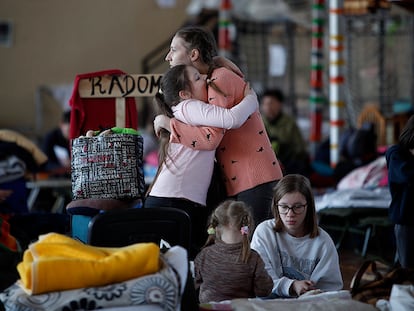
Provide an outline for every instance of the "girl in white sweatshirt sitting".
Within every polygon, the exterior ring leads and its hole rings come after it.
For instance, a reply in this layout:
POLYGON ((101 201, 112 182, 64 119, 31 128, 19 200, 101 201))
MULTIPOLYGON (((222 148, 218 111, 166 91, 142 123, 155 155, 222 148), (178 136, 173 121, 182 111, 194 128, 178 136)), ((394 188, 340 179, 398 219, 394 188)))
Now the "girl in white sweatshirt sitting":
POLYGON ((314 198, 309 180, 304 175, 292 174, 282 178, 275 187, 272 208, 274 219, 267 220, 258 225, 252 237, 251 248, 257 251, 263 259, 267 271, 272 278, 274 283, 271 297, 297 297, 311 290, 332 291, 341 290, 343 286, 339 263, 338 253, 332 240, 328 233, 318 226, 314 198))

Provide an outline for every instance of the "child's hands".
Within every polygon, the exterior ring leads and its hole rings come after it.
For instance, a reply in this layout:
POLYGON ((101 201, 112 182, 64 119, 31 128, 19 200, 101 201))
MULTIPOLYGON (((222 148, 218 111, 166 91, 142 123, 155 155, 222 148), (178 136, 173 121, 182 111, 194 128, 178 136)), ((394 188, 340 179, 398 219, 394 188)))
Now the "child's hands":
POLYGON ((250 83, 248 82, 247 82, 244 89, 244 97, 245 97, 249 95, 254 95, 256 100, 254 101, 254 105, 255 103, 257 110, 259 107, 259 102, 257 96, 257 95, 254 90, 250 87, 250 83))
POLYGON ((154 120, 153 122, 154 128, 155 133, 157 137, 160 137, 160 133, 163 128, 169 132, 171 132, 170 125, 170 118, 164 115, 157 115, 154 120))
POLYGON ((304 280, 300 281, 296 280, 298 281, 294 281, 291 286, 290 291, 293 295, 299 296, 309 291, 317 289, 316 288, 314 282, 313 282, 309 280, 304 280))
POLYGON ((244 89, 244 97, 247 97, 245 96, 255 94, 254 90, 250 87, 250 83, 248 82, 247 81, 244 89))

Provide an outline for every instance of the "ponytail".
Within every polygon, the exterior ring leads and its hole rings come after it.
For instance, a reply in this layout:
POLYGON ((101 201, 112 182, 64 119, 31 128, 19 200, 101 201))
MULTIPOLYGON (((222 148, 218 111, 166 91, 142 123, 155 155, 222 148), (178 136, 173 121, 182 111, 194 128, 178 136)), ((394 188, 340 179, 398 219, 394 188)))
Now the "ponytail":
POLYGON ((212 66, 210 66, 207 75, 207 79, 206 81, 208 86, 212 88, 217 92, 224 96, 224 97, 228 96, 215 84, 214 80, 216 80, 211 78, 211 77, 214 70, 218 68, 220 68, 214 65, 212 66))
MULTIPOLYGON (((172 118, 174 117, 172 107, 178 104, 181 100, 179 96, 179 91, 191 88, 189 80, 186 74, 186 65, 178 65, 169 69, 162 77, 159 90, 155 95, 153 101, 158 109, 158 113, 172 118)), ((168 151, 169 146, 170 134, 167 130, 161 129, 159 134, 159 163, 156 175, 153 181, 149 187, 146 194, 147 195, 149 194, 152 188, 155 183, 160 172, 163 164, 167 165, 166 161, 169 156, 168 151)))

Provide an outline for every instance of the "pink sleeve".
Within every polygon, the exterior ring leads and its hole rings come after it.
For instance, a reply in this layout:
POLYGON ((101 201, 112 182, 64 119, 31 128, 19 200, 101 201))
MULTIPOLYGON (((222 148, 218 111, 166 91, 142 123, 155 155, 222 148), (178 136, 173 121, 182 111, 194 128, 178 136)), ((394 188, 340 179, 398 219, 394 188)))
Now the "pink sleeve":
POLYGON ((170 122, 171 131, 170 142, 179 143, 190 148, 201 150, 213 150, 217 148, 220 143, 222 139, 224 134, 224 130, 219 128, 211 127, 201 127, 191 126, 182 122, 181 122, 174 118, 172 118, 170 122))
MULTIPOLYGON (((173 142, 182 144, 188 147, 200 150, 212 150, 217 148, 224 134, 224 130, 212 127, 194 127, 181 122, 173 118, 170 122, 171 132, 170 141, 173 142)), ((230 108, 242 100, 244 96, 245 81, 235 73, 225 68, 219 68, 213 71, 211 79, 225 94, 225 96, 211 87, 208 88, 208 103, 227 108, 230 108)))

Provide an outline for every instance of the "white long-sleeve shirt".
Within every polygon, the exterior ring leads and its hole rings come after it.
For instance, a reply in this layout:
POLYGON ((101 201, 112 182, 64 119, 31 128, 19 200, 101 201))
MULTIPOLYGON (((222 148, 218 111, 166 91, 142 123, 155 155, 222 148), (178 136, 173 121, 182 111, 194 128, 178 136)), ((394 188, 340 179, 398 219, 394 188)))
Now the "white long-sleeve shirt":
MULTIPOLYGON (((177 143, 170 143, 166 161, 167 165, 162 164, 162 168, 158 177, 150 192, 150 196, 176 198, 184 198, 202 205, 206 205, 206 197, 212 174, 215 154, 215 149, 211 150, 196 150, 177 143)), ((256 94, 249 94, 237 105, 230 109, 226 109, 218 106, 207 104, 201 101, 193 99, 184 100, 172 108, 175 118, 185 123, 196 126, 201 124, 225 129, 238 128, 245 122, 250 115, 258 109, 258 103, 256 94)))
POLYGON ((316 238, 311 238, 307 235, 303 237, 297 238, 284 231, 279 233, 273 230, 275 222, 274 218, 263 222, 258 225, 253 235, 251 243, 251 248, 257 251, 261 256, 265 264, 265 268, 273 280, 274 286, 272 292, 279 296, 290 297, 289 288, 295 280, 311 280, 316 284, 316 288, 325 291, 330 291, 341 290, 343 286, 342 276, 340 270, 338 253, 332 240, 328 233, 319 227, 319 234, 316 238))
POLYGON ((243 124, 252 113, 258 109, 258 104, 256 94, 249 94, 238 104, 229 109, 225 109, 219 106, 213 105, 194 99, 185 100, 172 107, 172 110, 176 119, 189 125, 196 126, 211 126, 226 129, 235 129, 241 127, 243 124))

